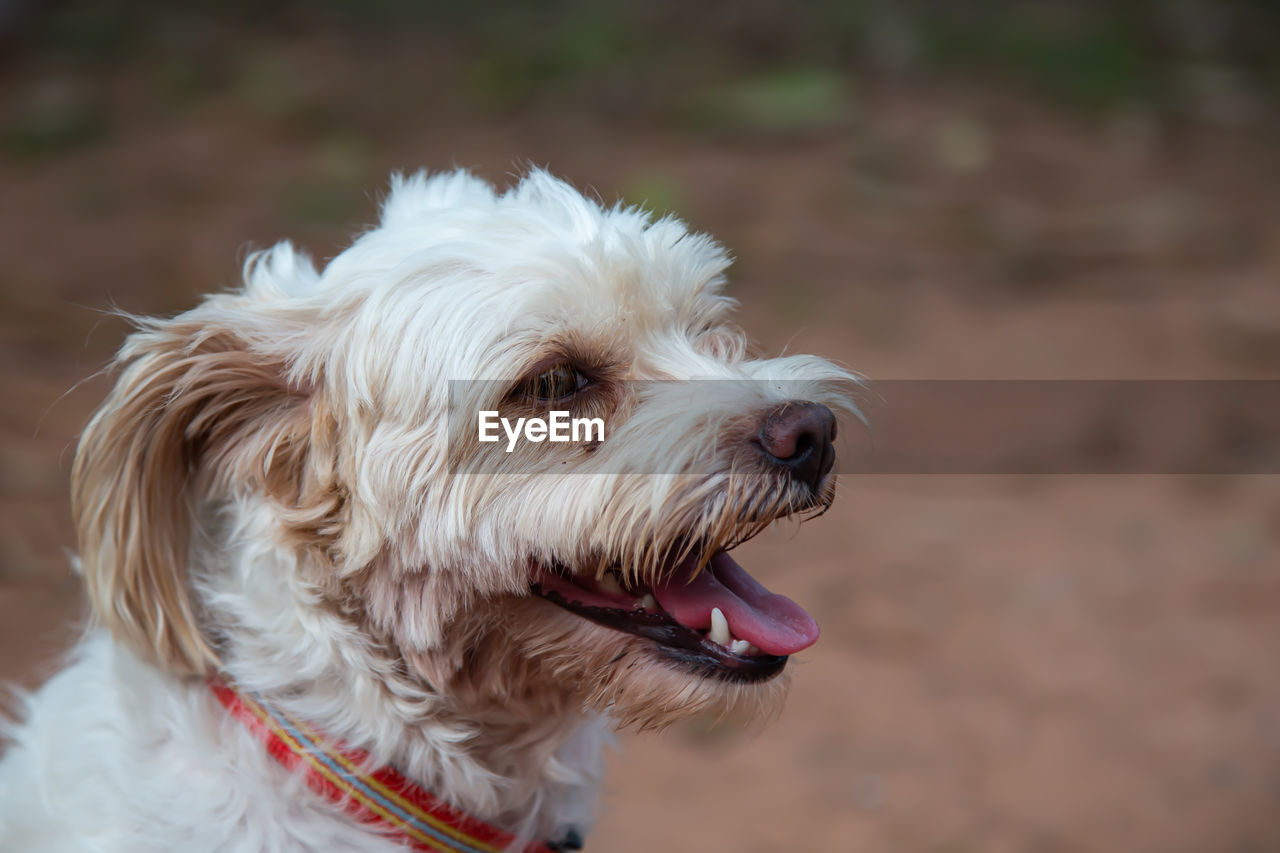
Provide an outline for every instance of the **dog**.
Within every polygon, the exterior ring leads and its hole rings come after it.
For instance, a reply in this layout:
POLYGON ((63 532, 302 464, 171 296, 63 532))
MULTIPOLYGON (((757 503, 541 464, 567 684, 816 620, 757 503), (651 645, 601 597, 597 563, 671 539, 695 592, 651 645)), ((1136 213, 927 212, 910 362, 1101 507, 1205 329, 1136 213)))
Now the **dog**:
POLYGON ((768 716, 780 707, 789 657, 817 640, 818 626, 804 608, 758 584, 729 552, 776 520, 819 515, 834 499, 836 413, 852 411, 856 375, 816 356, 756 357, 730 315, 736 303, 724 294, 729 256, 713 239, 634 207, 605 207, 540 169, 503 192, 465 171, 394 176, 377 224, 320 270, 288 242, 249 257, 242 284, 170 319, 141 318, 116 358, 117 382, 81 436, 72 472, 72 508, 93 620, 67 666, 25 701, 0 767, 0 848, 7 851, 580 850, 592 824, 604 752, 617 728, 655 729, 702 712, 768 716), (530 423, 551 411, 600 422, 605 428, 580 441, 540 441, 530 423), (485 412, 526 424, 518 442, 483 437, 485 412))

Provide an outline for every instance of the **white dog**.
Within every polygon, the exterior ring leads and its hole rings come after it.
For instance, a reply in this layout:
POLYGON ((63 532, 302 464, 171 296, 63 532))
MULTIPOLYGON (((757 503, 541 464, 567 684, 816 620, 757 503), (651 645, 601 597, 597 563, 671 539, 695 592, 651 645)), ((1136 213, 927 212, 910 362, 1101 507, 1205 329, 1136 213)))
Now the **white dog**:
POLYGON ((615 726, 658 727, 702 710, 770 713, 782 699, 786 658, 815 641, 818 627, 801 607, 757 584, 726 552, 778 518, 820 513, 834 497, 833 407, 848 409, 852 375, 816 357, 750 358, 722 288, 728 256, 713 240, 631 208, 604 209, 541 171, 503 193, 464 172, 395 179, 377 226, 319 272, 286 242, 249 260, 242 289, 217 294, 173 320, 142 320, 119 354, 120 379, 81 437, 72 478, 82 568, 96 621, 67 668, 31 697, 0 766, 0 848, 6 851, 577 850, 591 824, 604 749, 615 726), (554 409, 601 419, 608 432, 575 442, 480 442, 475 424, 482 410, 531 419, 554 409))

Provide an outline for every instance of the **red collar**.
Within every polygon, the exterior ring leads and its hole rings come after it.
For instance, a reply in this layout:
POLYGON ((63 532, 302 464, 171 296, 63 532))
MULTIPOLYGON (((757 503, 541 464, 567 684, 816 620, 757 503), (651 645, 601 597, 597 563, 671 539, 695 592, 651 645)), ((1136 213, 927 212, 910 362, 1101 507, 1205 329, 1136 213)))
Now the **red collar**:
POLYGON ((473 818, 448 805, 389 766, 368 770, 368 754, 327 738, 248 693, 238 691, 221 680, 211 679, 210 687, 222 705, 256 735, 275 759, 292 771, 303 775, 309 787, 361 823, 369 824, 387 836, 404 842, 410 849, 435 853, 496 853, 509 849, 532 853, 552 853, 553 848, 545 844, 533 843, 521 848, 511 846, 516 840, 512 835, 473 818))

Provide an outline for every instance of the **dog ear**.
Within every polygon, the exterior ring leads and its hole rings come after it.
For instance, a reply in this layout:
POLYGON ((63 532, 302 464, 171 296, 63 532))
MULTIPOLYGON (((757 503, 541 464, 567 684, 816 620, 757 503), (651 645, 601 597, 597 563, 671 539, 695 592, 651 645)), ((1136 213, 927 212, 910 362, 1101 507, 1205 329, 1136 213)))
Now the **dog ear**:
POLYGON ((283 360, 258 352, 228 327, 202 318, 216 315, 207 304, 170 321, 144 321, 123 347, 116 361, 123 369, 113 390, 81 436, 72 474, 72 508, 78 534, 82 566, 95 618, 161 665, 180 674, 202 674, 218 664, 217 655, 201 630, 189 587, 190 540, 195 503, 214 494, 232 497, 252 489, 295 507, 299 501, 311 432, 310 396, 288 386, 283 360))

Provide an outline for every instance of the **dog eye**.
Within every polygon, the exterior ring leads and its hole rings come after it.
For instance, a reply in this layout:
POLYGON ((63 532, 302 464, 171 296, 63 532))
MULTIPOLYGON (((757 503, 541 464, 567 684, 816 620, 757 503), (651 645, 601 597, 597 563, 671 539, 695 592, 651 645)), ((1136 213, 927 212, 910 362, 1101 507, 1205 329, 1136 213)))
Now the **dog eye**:
POLYGON ((542 403, 562 402, 573 397, 588 384, 587 378, 572 366, 563 362, 545 370, 533 378, 525 382, 522 389, 527 397, 542 403))

